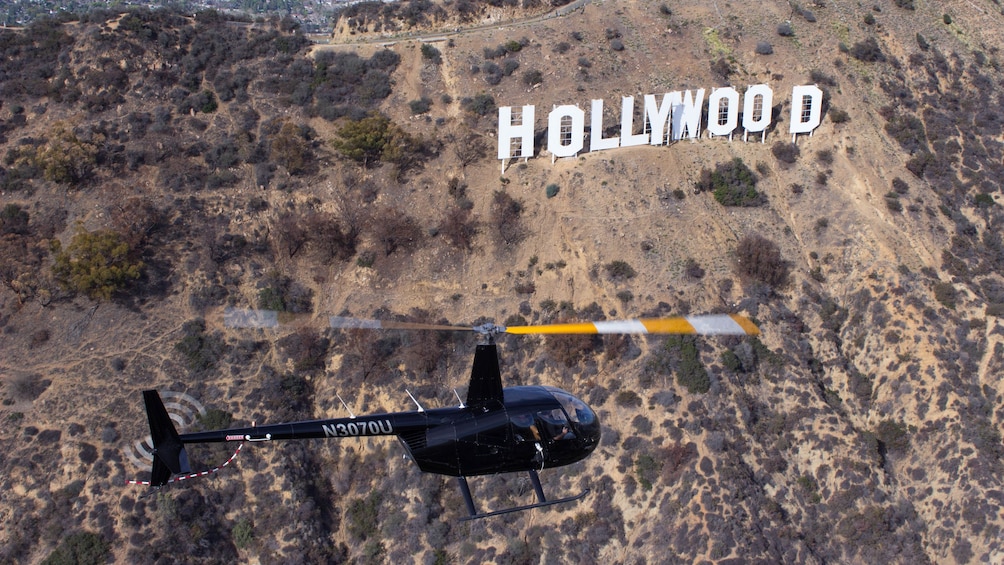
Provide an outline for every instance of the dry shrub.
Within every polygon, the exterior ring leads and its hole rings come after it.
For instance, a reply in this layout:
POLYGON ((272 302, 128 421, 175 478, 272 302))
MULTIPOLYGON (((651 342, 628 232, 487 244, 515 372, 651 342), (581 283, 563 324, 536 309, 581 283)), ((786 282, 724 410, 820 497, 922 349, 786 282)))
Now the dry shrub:
POLYGON ((738 243, 735 255, 736 259, 735 267, 738 275, 742 278, 745 283, 756 282, 764 284, 774 288, 781 288, 787 284, 790 272, 790 263, 783 258, 777 244, 763 236, 756 234, 744 236, 738 243))

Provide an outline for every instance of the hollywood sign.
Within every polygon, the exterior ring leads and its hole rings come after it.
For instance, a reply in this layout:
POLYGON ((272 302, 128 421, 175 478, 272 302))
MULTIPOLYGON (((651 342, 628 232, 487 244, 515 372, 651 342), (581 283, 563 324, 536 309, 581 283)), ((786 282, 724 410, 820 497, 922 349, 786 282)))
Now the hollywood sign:
MULTIPOLYGON (((686 138, 695 139, 700 138, 705 89, 666 92, 659 101, 656 95, 645 95, 641 132, 635 133, 635 97, 622 97, 620 136, 604 137, 603 119, 604 101, 591 100, 589 140, 589 152, 625 147, 648 145, 658 146, 686 138)), ((762 143, 772 120, 773 91, 767 84, 750 85, 743 95, 742 106, 739 92, 731 87, 713 89, 706 102, 709 109, 706 129, 710 137, 731 137, 739 126, 741 106, 744 142, 750 133, 760 133, 762 143)), ((498 136, 498 159, 529 158, 535 154, 534 140, 535 106, 525 104, 515 112, 512 106, 499 107, 498 136)), ((574 157, 585 148, 585 112, 576 105, 559 105, 549 113, 547 123, 547 150, 553 158, 574 157)), ((811 133, 821 122, 823 93, 816 85, 793 86, 790 125, 793 143, 798 133, 811 133)))

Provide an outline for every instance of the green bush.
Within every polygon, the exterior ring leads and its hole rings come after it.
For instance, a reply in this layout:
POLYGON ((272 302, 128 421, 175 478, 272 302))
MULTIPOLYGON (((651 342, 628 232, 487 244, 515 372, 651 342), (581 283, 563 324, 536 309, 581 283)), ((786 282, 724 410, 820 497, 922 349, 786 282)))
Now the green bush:
POLYGON ((78 225, 78 230, 67 247, 63 249, 59 240, 53 240, 52 247, 54 258, 53 273, 58 282, 66 289, 84 293, 96 300, 100 299, 107 300, 113 295, 125 289, 130 282, 140 278, 144 267, 143 262, 132 258, 130 246, 124 242, 118 233, 110 230, 98 230, 90 233, 78 225))
POLYGON ((888 451, 895 452, 903 452, 909 447, 909 438, 907 432, 907 427, 902 423, 887 419, 879 422, 875 435, 878 440, 883 443, 888 451))
POLYGON ((431 44, 425 43, 421 47, 422 58, 438 65, 442 62, 441 52, 431 44))
POLYGON ((522 78, 523 84, 530 87, 543 83, 543 75, 541 71, 533 69, 525 71, 522 78))
POLYGON ((246 548, 254 541, 254 528, 251 520, 245 517, 241 517, 233 527, 232 534, 235 545, 240 549, 246 548))
POLYGON ((99 534, 84 531, 71 534, 64 538, 60 544, 41 564, 45 565, 96 565, 106 563, 109 552, 109 546, 99 534))
POLYGON ((482 93, 470 98, 465 98, 460 102, 463 109, 479 116, 485 116, 494 113, 497 107, 494 99, 490 94, 482 93))
POLYGON ((763 197, 756 191, 757 178, 753 171, 738 157, 726 163, 720 163, 716 166, 714 172, 704 168, 697 184, 698 192, 712 191, 716 200, 724 206, 740 206, 747 207, 761 205, 764 201, 763 197))
POLYGON ((549 184, 546 188, 546 194, 547 198, 553 198, 558 194, 560 189, 559 185, 555 184, 549 184))
POLYGON ((696 338, 692 336, 672 336, 667 342, 667 349, 678 356, 677 377, 678 384, 685 387, 691 394, 706 393, 710 388, 710 379, 700 359, 696 344, 696 338))
POLYGON ((94 144, 81 140, 65 122, 57 122, 50 133, 48 142, 37 150, 34 156, 33 164, 35 168, 41 170, 45 179, 59 184, 75 185, 85 180, 91 176, 96 165, 99 148, 94 144))
POLYGON ((948 282, 939 282, 934 285, 934 291, 936 300, 947 308, 954 309, 956 306, 956 302, 958 294, 953 284, 948 282))
POLYGON ((225 343, 218 333, 206 333, 204 320, 197 319, 185 323, 182 328, 184 337, 175 344, 175 349, 182 355, 189 370, 195 373, 205 372, 213 369, 217 366, 225 348, 225 343))
POLYGON ((373 491, 364 499, 360 498, 351 501, 345 513, 349 532, 355 539, 366 540, 372 537, 379 536, 379 527, 378 512, 384 496, 378 491, 373 491))
POLYGON ((432 101, 429 97, 423 97, 418 100, 413 100, 409 102, 409 106, 410 110, 413 115, 418 115, 426 113, 431 109, 432 101))

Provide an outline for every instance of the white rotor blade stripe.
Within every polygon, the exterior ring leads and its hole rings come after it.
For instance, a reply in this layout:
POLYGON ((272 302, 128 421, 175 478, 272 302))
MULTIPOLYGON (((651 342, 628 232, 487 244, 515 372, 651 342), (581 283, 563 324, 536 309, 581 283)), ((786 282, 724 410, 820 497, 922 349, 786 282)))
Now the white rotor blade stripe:
POLYGON ((746 335, 747 331, 729 315, 720 315, 687 316, 686 319, 694 328, 696 333, 702 335, 746 335))
POLYGON ((617 321, 604 321, 592 322, 596 329, 597 333, 602 334, 639 334, 648 333, 648 330, 640 320, 621 320, 617 321))
POLYGON ((278 312, 274 310, 243 309, 239 308, 227 307, 224 311, 224 326, 234 328, 271 328, 278 327, 279 323, 278 318, 278 312))
POLYGON ((333 328, 348 328, 371 329, 379 329, 383 327, 380 320, 372 320, 335 316, 329 316, 329 325, 333 328))

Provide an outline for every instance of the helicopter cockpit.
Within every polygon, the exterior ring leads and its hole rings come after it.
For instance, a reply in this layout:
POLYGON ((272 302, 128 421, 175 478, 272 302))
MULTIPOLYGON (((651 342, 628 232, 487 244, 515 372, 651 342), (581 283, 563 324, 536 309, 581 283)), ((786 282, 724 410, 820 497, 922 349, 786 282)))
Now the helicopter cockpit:
POLYGON ((600 435, 600 426, 595 413, 581 400, 562 390, 552 387, 543 387, 561 404, 561 410, 555 410, 551 412, 562 412, 561 417, 565 422, 558 422, 567 432, 555 437, 556 441, 578 438, 585 446, 594 446, 598 443, 600 435))

